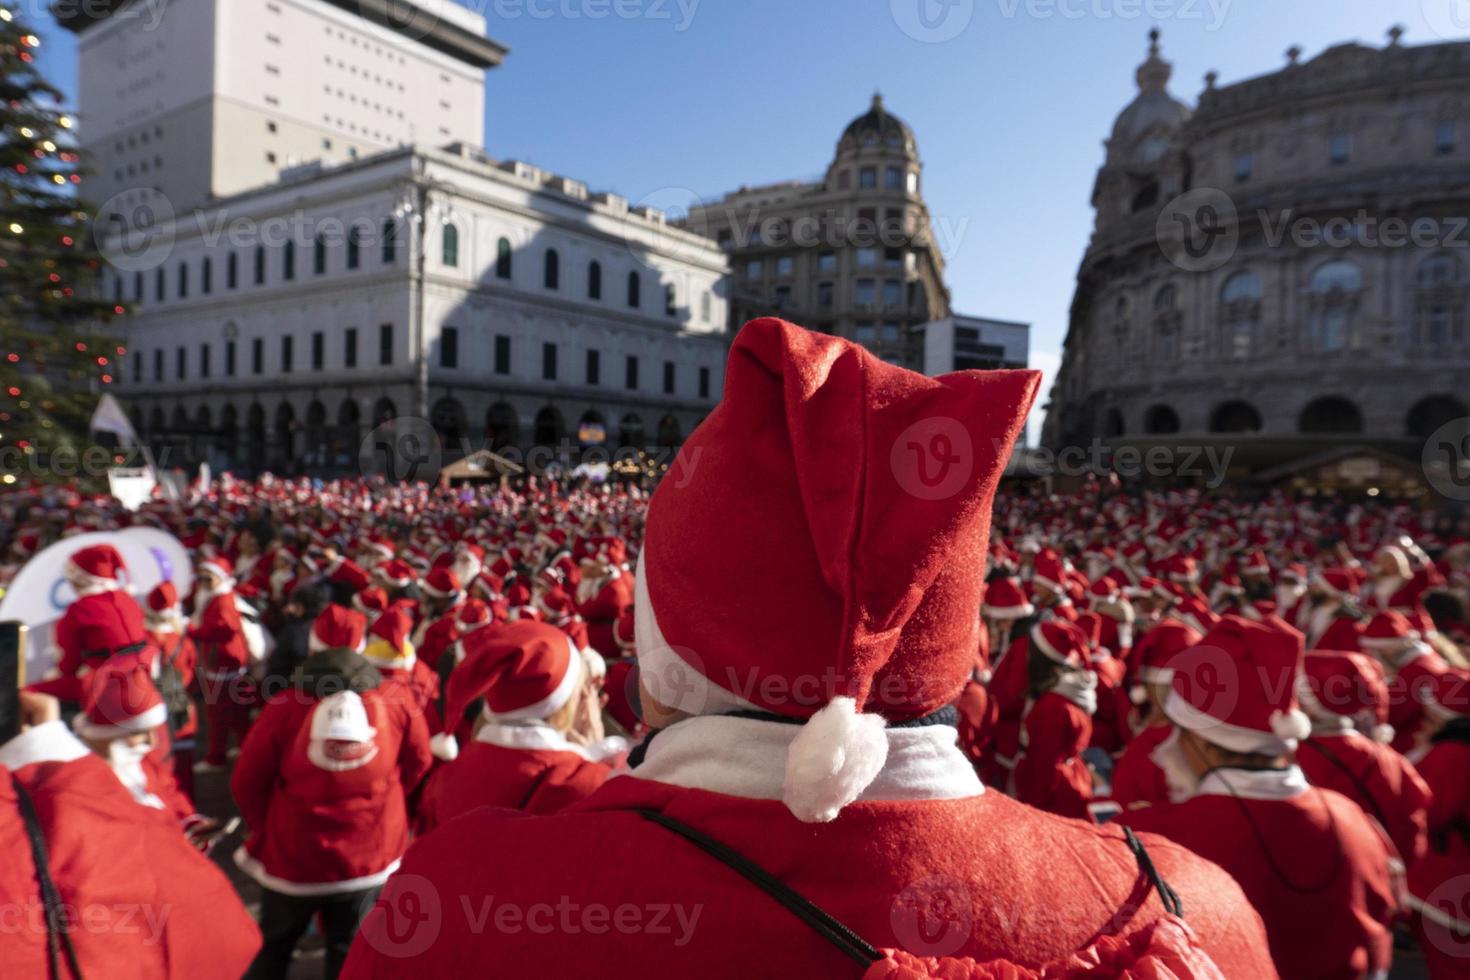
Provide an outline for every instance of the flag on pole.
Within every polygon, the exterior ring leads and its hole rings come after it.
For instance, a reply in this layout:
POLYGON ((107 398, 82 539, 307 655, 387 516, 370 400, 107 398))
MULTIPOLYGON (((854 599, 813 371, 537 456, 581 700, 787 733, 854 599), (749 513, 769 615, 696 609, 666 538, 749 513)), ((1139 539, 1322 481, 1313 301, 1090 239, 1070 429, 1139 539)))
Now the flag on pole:
POLYGON ((139 444, 138 436, 130 420, 114 396, 105 393, 100 399, 91 421, 90 427, 93 432, 106 432, 114 434, 122 447, 131 448, 139 444))

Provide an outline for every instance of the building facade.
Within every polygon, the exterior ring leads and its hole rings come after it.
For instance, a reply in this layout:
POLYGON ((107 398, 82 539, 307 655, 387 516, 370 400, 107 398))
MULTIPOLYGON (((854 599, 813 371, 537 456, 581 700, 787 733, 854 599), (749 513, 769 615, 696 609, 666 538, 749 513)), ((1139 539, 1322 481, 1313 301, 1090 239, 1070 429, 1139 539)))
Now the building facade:
POLYGON ((123 323, 128 349, 118 380, 138 430, 162 455, 237 469, 335 473, 358 469, 363 436, 389 420, 421 419, 436 431, 446 459, 476 449, 674 447, 719 399, 727 350, 727 257, 715 242, 668 224, 661 212, 520 161, 495 161, 481 150, 484 73, 506 49, 483 37, 483 19, 447 2, 428 8, 376 0, 266 0, 263 6, 176 0, 153 26, 131 12, 146 5, 87 5, 93 16, 79 20, 83 136, 100 176, 93 197, 120 186, 97 224, 108 267, 101 288, 133 310, 123 323), (137 55, 116 92, 108 91, 106 65, 137 55), (164 161, 143 172, 131 156, 145 144, 164 161), (301 57, 274 57, 276 43, 301 57))
POLYGON ((1137 75, 1139 95, 1117 118, 1093 192, 1095 230, 1078 274, 1061 367, 1050 395, 1043 440, 1054 448, 1100 439, 1113 443, 1229 444, 1237 476, 1359 446, 1417 456, 1427 434, 1468 412, 1462 384, 1470 364, 1470 256, 1464 218, 1470 199, 1470 43, 1406 46, 1396 28, 1384 48, 1343 43, 1305 62, 1296 48, 1279 72, 1222 86, 1212 73, 1193 108, 1168 93, 1171 68, 1160 56, 1157 35, 1137 75))
POLYGON ((1030 324, 957 314, 919 326, 923 353, 922 372, 931 376, 965 370, 1025 369, 1028 365, 1030 324))
POLYGON ((755 316, 776 315, 820 331, 856 340, 891 362, 919 370, 923 358, 920 324, 949 315, 949 295, 944 283, 944 259, 932 235, 930 215, 921 192, 922 166, 913 132, 875 96, 869 110, 846 126, 824 178, 814 183, 792 182, 742 188, 714 202, 692 208, 683 225, 718 242, 731 261, 730 315, 732 329, 755 316))
POLYGON ((496 163, 465 147, 443 149, 407 148, 238 195, 180 219, 141 269, 112 268, 104 279, 116 299, 134 306, 120 381, 140 432, 154 445, 182 456, 240 466, 355 468, 360 441, 369 429, 405 415, 429 420, 450 457, 472 449, 543 446, 675 446, 718 400, 726 352, 725 257, 712 242, 668 225, 661 214, 519 162, 496 163))

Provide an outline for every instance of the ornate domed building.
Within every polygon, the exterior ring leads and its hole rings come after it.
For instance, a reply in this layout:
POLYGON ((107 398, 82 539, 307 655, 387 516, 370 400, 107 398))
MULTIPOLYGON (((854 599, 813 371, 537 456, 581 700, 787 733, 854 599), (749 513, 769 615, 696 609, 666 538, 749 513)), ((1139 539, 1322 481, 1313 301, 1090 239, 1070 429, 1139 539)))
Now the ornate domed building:
POLYGON ((1294 465, 1360 456, 1418 458, 1427 436, 1445 423, 1469 415, 1464 382, 1470 371, 1470 210, 1470 42, 1405 46, 1396 28, 1382 49, 1354 43, 1335 46, 1306 62, 1294 47, 1280 71, 1224 87, 1211 72, 1194 109, 1168 93, 1171 66, 1161 57, 1157 31, 1137 75, 1138 95, 1117 117, 1093 191, 1095 229, 1077 275, 1062 363, 1050 395, 1042 440, 1054 449, 1104 440, 1109 445, 1214 447, 1229 452, 1232 476, 1290 476, 1294 465))
POLYGON ((815 329, 858 340, 886 360, 916 368, 922 363, 922 324, 949 315, 949 296, 943 282, 944 260, 930 233, 930 216, 921 193, 922 168, 914 135, 908 125, 888 110, 876 93, 868 110, 845 126, 824 177, 816 182, 793 181, 743 188, 690 210, 685 226, 716 240, 732 258, 730 305, 732 329, 754 316, 778 315, 815 329))

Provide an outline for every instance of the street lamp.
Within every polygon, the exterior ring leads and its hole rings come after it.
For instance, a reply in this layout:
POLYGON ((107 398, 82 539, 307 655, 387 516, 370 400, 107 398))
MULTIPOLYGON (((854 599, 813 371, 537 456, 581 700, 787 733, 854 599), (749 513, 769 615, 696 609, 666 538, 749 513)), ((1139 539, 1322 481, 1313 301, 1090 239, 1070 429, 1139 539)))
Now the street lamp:
MULTIPOLYGON (((414 295, 410 332, 414 362, 414 412, 417 417, 427 419, 429 414, 428 397, 428 358, 425 316, 425 284, 428 247, 428 229, 433 223, 430 219, 436 203, 430 200, 431 192, 452 193, 454 185, 430 177, 425 172, 422 158, 414 156, 414 176, 403 184, 393 211, 395 222, 402 221, 411 228, 410 266, 414 295)), ((446 199, 438 209, 438 224, 440 228, 454 223, 454 210, 452 200, 446 199)))

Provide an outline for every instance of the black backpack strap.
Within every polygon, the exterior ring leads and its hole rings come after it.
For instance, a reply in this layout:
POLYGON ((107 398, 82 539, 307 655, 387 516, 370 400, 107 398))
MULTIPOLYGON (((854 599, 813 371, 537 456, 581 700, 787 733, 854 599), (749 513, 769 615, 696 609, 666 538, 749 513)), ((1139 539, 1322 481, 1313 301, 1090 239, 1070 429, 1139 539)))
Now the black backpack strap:
POLYGON ((1142 842, 1137 838, 1131 828, 1123 826, 1126 840, 1142 872, 1150 881, 1158 892, 1163 906, 1168 913, 1181 919, 1184 915, 1184 909, 1181 898, 1161 876, 1142 842))
POLYGON ((58 948, 65 957, 67 965, 74 980, 82 980, 82 975, 70 937, 60 894, 50 875, 46 847, 41 826, 30 795, 17 777, 12 774, 12 785, 17 796, 20 810, 31 850, 45 912, 47 935, 48 977, 59 980, 58 948))
POLYGON ((637 810, 640 816, 679 835, 742 876, 785 907, 815 931, 864 968, 884 958, 879 951, 825 911, 737 851, 691 827, 660 812, 649 810, 637 810))

